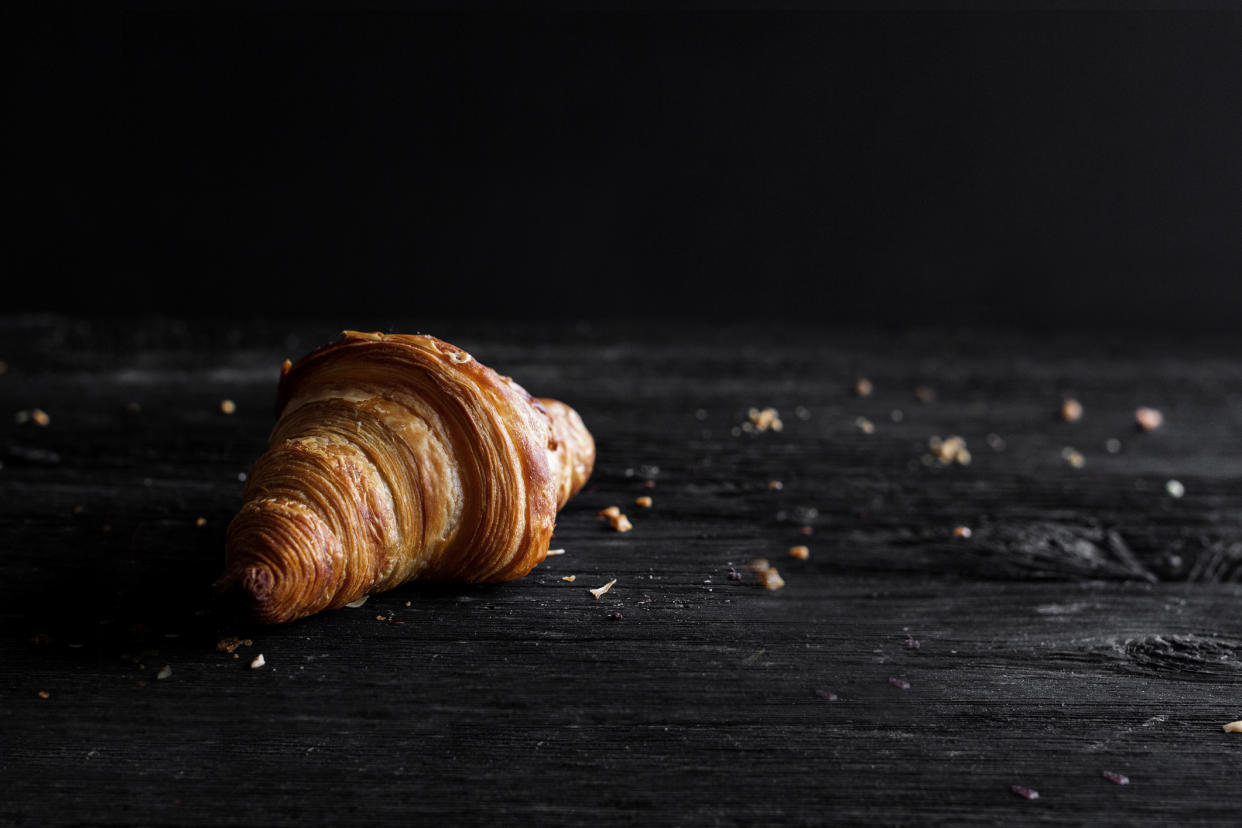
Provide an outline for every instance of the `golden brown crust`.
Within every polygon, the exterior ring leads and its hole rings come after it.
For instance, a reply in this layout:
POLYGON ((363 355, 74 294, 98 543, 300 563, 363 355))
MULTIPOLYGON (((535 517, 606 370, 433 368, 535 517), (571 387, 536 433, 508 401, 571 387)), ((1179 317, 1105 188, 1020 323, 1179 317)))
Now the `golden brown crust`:
POLYGON ((586 483, 594 463, 594 441, 575 411, 557 400, 535 399, 513 381, 478 363, 467 353, 432 336, 347 332, 340 339, 283 368, 269 450, 249 474, 243 507, 228 529, 223 586, 239 585, 259 620, 273 624, 339 606, 418 577, 466 582, 498 582, 522 577, 546 557, 556 512, 586 483))

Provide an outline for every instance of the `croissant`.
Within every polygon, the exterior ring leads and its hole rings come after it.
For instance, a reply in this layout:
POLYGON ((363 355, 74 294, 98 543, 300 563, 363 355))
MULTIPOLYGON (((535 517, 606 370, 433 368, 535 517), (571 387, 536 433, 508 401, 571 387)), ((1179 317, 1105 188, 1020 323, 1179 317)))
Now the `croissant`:
POLYGON ((341 338, 282 368, 270 446, 248 475, 243 505, 227 530, 225 572, 216 586, 240 592, 257 621, 276 624, 344 605, 417 578, 468 583, 502 582, 522 577, 546 558, 557 512, 584 485, 594 466, 595 442, 575 410, 557 400, 532 398, 520 385, 475 361, 469 353, 433 337, 345 331, 341 338))

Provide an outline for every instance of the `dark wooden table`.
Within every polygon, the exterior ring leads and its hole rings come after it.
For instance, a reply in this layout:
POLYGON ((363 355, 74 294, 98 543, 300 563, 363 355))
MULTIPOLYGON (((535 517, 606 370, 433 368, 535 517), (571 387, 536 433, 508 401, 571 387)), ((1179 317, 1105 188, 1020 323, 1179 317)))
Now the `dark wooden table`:
POLYGON ((207 588, 221 566, 224 529, 240 502, 241 476, 266 447, 279 364, 350 327, 419 328, 384 318, 313 323, 112 321, 0 316, 0 541, 0 825, 406 824, 519 821, 542 824, 1109 823, 1242 824, 1242 736, 1222 732, 1242 709, 1242 343, 1167 337, 860 332, 705 325, 421 323, 536 392, 576 405, 598 440, 599 463, 589 487, 562 513, 554 545, 566 549, 519 582, 486 588, 408 587, 283 627, 257 628, 223 614, 207 588), (964 437, 971 464, 927 462, 929 436, 964 437), (768 592, 743 565, 759 555, 772 559, 788 585, 768 592), (751 407, 779 409, 782 431, 741 431, 751 407), (609 531, 595 513, 617 503, 635 524, 627 535, 609 531), (1134 428, 1135 406, 1161 408, 1166 425, 1148 434, 1134 428), (1056 415, 1064 394, 1083 401, 1085 417, 1069 424, 1056 415), (227 635, 252 640, 233 655, 216 649, 227 635), (51 418, 46 427, 14 416, 37 407, 51 418), (859 375, 875 384, 869 398, 851 393, 859 375), (615 578, 616 586, 598 601, 587 590, 615 578), (936 390, 932 403, 914 399, 919 384, 936 390), (1034 802, 1014 794, 1014 784, 1040 792, 1034 802), (1081 469, 1066 461, 1066 446, 1082 452, 1081 469), (787 557, 802 542, 810 560, 787 557))

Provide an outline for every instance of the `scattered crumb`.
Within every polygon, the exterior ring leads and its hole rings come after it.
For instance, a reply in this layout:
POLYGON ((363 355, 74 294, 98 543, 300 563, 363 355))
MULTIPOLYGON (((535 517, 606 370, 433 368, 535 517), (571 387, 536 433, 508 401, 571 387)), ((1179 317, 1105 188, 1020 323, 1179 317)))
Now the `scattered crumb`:
POLYGON ((358 608, 362 606, 366 603, 369 598, 369 595, 363 595, 362 597, 352 602, 347 603, 345 606, 349 608, 358 608))
POLYGON ((1011 792, 1027 800, 1034 800, 1039 798, 1039 793, 1033 789, 1024 786, 1016 785, 1011 785, 1010 788, 1011 792))
POLYGON ((768 485, 768 489, 778 491, 783 489, 783 482, 778 480, 771 480, 768 485))
POLYGON ((740 581, 742 576, 740 572, 734 567, 730 565, 728 577, 730 581, 740 581))
POLYGON ((1126 785, 1130 783, 1130 779, 1125 775, 1106 770, 1101 771, 1102 777, 1118 785, 1126 785))
POLYGON ((799 535, 808 536, 813 535, 813 527, 809 526, 801 526, 797 531, 799 535))
POLYGON ((240 482, 245 482, 247 478, 247 474, 244 472, 239 472, 237 475, 237 480, 240 482))
POLYGON ((931 387, 924 385, 919 385, 914 390, 914 396, 920 403, 927 404, 933 402, 936 398, 936 392, 931 387))
POLYGON ((871 381, 866 378, 858 378, 855 383, 853 390, 856 396, 863 397, 867 397, 871 395, 874 389, 871 381))
POLYGON ((1104 445, 1106 451, 1111 454, 1116 454, 1120 451, 1122 446, 1120 441, 1115 438, 1109 438, 1104 445))
POLYGON ((1085 464, 1085 458, 1083 454, 1072 447, 1066 446, 1062 451, 1062 457, 1072 468, 1083 468, 1085 464))
POLYGON ((765 588, 769 590, 777 590, 785 586, 785 582, 774 567, 770 567, 767 569, 757 572, 759 582, 765 588))
POLYGON ((1151 431, 1161 427, 1163 420, 1163 415, 1159 410, 1147 407, 1141 407, 1135 410, 1135 418, 1137 426, 1145 431, 1151 431))
POLYGON ((907 681, 903 679, 895 677, 889 677, 888 682, 893 686, 904 691, 911 689, 911 684, 907 681))
POLYGON ((1181 482, 1175 479, 1169 479, 1165 485, 1165 489, 1170 496, 1176 499, 1183 497, 1185 493, 1185 487, 1181 482))
POLYGON ((594 589, 588 590, 598 599, 604 594, 608 592, 616 582, 615 578, 604 585, 594 589))
POLYGON ((546 556, 557 556, 565 554, 565 549, 549 549, 546 556))
POLYGON ((576 580, 576 575, 568 575, 562 577, 561 580, 572 583, 576 580))
POLYGON ((604 517, 612 519, 622 515, 618 506, 613 505, 606 508, 598 513, 598 517, 604 517))
POLYGON ((253 641, 249 639, 243 639, 236 637, 227 637, 219 640, 216 645, 216 650, 219 652, 234 653, 240 646, 253 646, 253 641))
POLYGON ((250 664, 250 669, 258 669, 264 666, 266 662, 264 655, 260 653, 254 658, 250 664))
POLYGON ((37 694, 39 698, 47 700, 46 699, 50 698, 50 693, 45 690, 40 690, 37 694))
POLYGON ((771 565, 767 558, 760 557, 748 562, 747 567, 752 571, 758 573, 764 572, 770 569, 771 565))
POLYGON ((16 424, 23 424, 29 421, 33 421, 36 426, 45 427, 50 424, 50 417, 46 412, 38 408, 29 411, 23 410, 16 412, 14 419, 16 424))
POLYGON ((875 430, 874 424, 867 418, 860 416, 855 419, 855 425, 863 434, 873 434, 875 430))
POLYGON ((624 514, 620 514, 610 519, 610 524, 615 531, 623 533, 629 531, 633 528, 632 524, 624 514))
POLYGON ((839 697, 834 693, 830 691, 822 689, 817 689, 813 692, 816 696, 827 701, 836 701, 839 697))
POLYGON ((1073 398, 1065 398, 1061 405, 1060 413, 1061 419, 1067 422, 1076 422, 1081 419, 1083 412, 1083 407, 1077 399, 1073 398))
POLYGON ((953 530, 953 535, 955 538, 968 539, 972 536, 972 530, 970 527, 963 525, 958 525, 953 530))
POLYGON ((913 638, 913 636, 907 633, 905 644, 906 649, 915 650, 921 649, 921 642, 917 639, 913 638))
POLYGON ((1006 447, 1006 443, 1004 439, 995 433, 989 433, 986 438, 987 443, 992 450, 996 452, 1003 452, 1006 447))
POLYGON ((782 430, 783 424, 779 417, 778 411, 773 408, 765 408, 761 410, 754 408, 750 408, 748 414, 749 424, 756 430, 762 432, 770 429, 777 432, 782 430))
POLYGON ((613 620, 620 620, 624 617, 620 611, 613 611, 609 613, 608 617, 613 620))
POLYGON ((804 421, 810 418, 811 414, 810 410, 804 406, 799 405, 795 409, 795 414, 797 418, 804 421))
POLYGON ((799 545, 789 549, 789 555, 794 558, 802 560, 805 560, 809 558, 809 550, 807 546, 799 545))
POLYGON ((382 615, 376 615, 375 620, 379 621, 383 621, 388 620, 382 615))
POLYGON ((198 517, 195 522, 196 527, 201 527, 205 526, 207 522, 205 517, 198 517))
POLYGON ((171 677, 173 671, 169 665, 164 665, 159 671, 156 676, 156 680, 164 680, 171 677))
POLYGON ((890 418, 893 423, 901 423, 904 419, 904 412, 899 409, 893 409, 890 413, 890 418))
POLYGON ((1225 732, 1236 733, 1242 733, 1242 720, 1227 723, 1223 728, 1225 732))
POLYGON ((407 601, 404 605, 406 607, 411 607, 412 603, 411 601, 407 601))
POLYGON ((964 439, 956 435, 943 439, 934 435, 929 438, 928 444, 934 458, 942 465, 951 465, 954 461, 961 465, 969 465, 972 459, 964 439))
POLYGON ((235 413, 236 409, 236 404, 230 399, 225 399, 220 402, 219 408, 221 412, 226 415, 231 415, 235 413))
POLYGON ((636 505, 643 508, 651 508, 653 504, 652 498, 648 496, 640 496, 635 501, 636 505))

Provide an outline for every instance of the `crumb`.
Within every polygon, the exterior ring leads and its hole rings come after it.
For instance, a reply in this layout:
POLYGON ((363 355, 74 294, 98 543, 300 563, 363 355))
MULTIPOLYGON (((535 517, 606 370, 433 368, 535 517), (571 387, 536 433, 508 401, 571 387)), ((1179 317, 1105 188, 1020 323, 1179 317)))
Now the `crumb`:
POLYGON ((263 654, 260 653, 254 658, 250 664, 250 669, 257 669, 263 667, 266 663, 266 661, 263 654))
POLYGON ((904 412, 899 409, 893 409, 890 413, 890 418, 893 423, 901 423, 904 419, 904 412))
POLYGON ((907 633, 905 645, 906 649, 915 650, 921 649, 921 642, 917 639, 913 638, 913 636, 907 633))
POLYGON ((989 433, 986 438, 987 443, 992 450, 996 452, 1002 452, 1006 449, 1006 444, 1005 440, 995 433, 989 433))
POLYGON ((798 534, 804 536, 809 536, 813 534, 813 527, 809 526, 801 526, 797 531, 798 534))
POLYGON ((1130 783, 1129 778, 1125 775, 1106 770, 1101 771, 1102 777, 1118 785, 1126 785, 1130 783))
POLYGON ((1072 447, 1065 447, 1062 451, 1062 457, 1069 465, 1076 469, 1081 468, 1085 465, 1085 458, 1082 453, 1072 447))
MULTIPOLYGON (((557 556, 566 554, 564 549, 549 549, 546 554, 549 556, 557 556)), ((407 606, 409 605, 407 602, 407 606)))
POLYGON ((771 480, 768 485, 768 489, 778 491, 783 490, 783 482, 778 480, 771 480))
POLYGON ((240 482, 245 482, 247 478, 247 474, 244 472, 239 472, 237 475, 237 480, 240 482))
POLYGON ((356 600, 352 602, 345 604, 346 607, 351 608, 358 608, 362 606, 366 603, 369 598, 369 595, 364 595, 356 600))
POLYGON ((201 527, 205 526, 207 522, 205 517, 198 517, 195 522, 196 527, 201 527))
POLYGON ((1223 728, 1225 732, 1234 733, 1242 733, 1242 720, 1226 723, 1223 728))
POLYGON ((234 414, 236 410, 236 403, 230 399, 225 399, 220 402, 219 407, 221 412, 226 415, 230 415, 234 414))
POLYGON ((156 676, 156 680, 164 680, 171 677, 173 671, 169 665, 164 665, 159 671, 156 676))
POLYGON ((755 429, 761 432, 766 431, 770 429, 777 432, 782 430, 783 424, 776 409, 768 407, 761 410, 755 408, 751 408, 748 413, 748 419, 751 426, 755 429))
POLYGON ((406 607, 411 607, 412 603, 411 601, 407 601, 404 605, 406 607))
POLYGON ((730 569, 728 577, 730 581, 740 581, 742 577, 740 572, 738 572, 736 568, 730 566, 730 569))
POLYGON ((761 573, 770 569, 771 565, 767 558, 760 557, 752 560, 747 566, 752 572, 761 573))
POLYGON ((248 639, 244 640, 237 637, 227 637, 219 640, 216 645, 216 651, 221 652, 234 653, 240 646, 252 646, 252 641, 248 639))
POLYGON ((774 567, 771 567, 758 573, 758 580, 763 587, 769 590, 777 590, 785 586, 785 582, 774 567))
POLYGON ((836 693, 821 689, 817 689, 813 692, 816 696, 827 701, 835 701, 839 698, 836 693))
POLYGON ((381 615, 377 615, 376 618, 377 621, 385 621, 386 619, 385 617, 381 615))
POLYGON ((1060 410, 1061 419, 1067 422, 1077 422, 1083 415, 1083 407, 1077 399, 1073 398, 1065 398, 1062 403, 1060 410))
POLYGON ((903 679, 895 677, 889 677, 888 682, 893 686, 904 691, 911 689, 911 684, 907 681, 903 679))
POLYGON ((622 613, 618 611, 611 611, 608 617, 613 620, 621 620, 623 617, 622 613))
POLYGON ((40 690, 37 694, 38 697, 45 700, 50 698, 50 693, 45 690, 40 690))
POLYGON ((635 499, 635 504, 640 507, 647 508, 651 508, 653 504, 652 498, 648 496, 642 496, 635 499))
POLYGON ((914 396, 920 403, 927 404, 933 402, 936 398, 936 392, 931 387, 924 385, 919 385, 914 390, 914 396))
POLYGON ((867 418, 859 416, 855 420, 855 425, 859 430, 865 434, 873 434, 875 430, 874 424, 867 418))
POLYGON ((618 517, 621 513, 618 506, 613 505, 606 508, 598 513, 598 517, 605 517, 611 519, 618 517))
POLYGON ((961 465, 969 465, 972 459, 964 439, 957 435, 953 435, 943 440, 938 436, 933 436, 929 438, 928 444, 934 458, 942 465, 950 465, 955 462, 961 465))
POLYGON ((617 581, 614 579, 600 587, 588 590, 598 599, 610 590, 617 581))
POLYGON ((953 536, 956 538, 969 539, 972 535, 972 530, 970 527, 963 525, 958 525, 953 530, 953 536))
POLYGON ((41 409, 35 408, 30 413, 30 419, 34 422, 36 426, 45 427, 50 424, 50 418, 48 414, 41 409))
POLYGON ((855 383, 853 389, 855 395, 861 397, 869 397, 873 392, 873 385, 869 379, 865 378, 858 378, 855 383))
POLYGON ((1010 790, 1015 794, 1027 800, 1034 800, 1039 798, 1040 794, 1036 791, 1030 788, 1018 785, 1011 785, 1010 790))
POLYGON ((811 415, 810 409, 800 405, 795 408, 795 414, 797 418, 804 421, 809 419, 811 415))
POLYGON ((623 533, 629 531, 633 528, 632 524, 623 513, 609 519, 612 527, 615 531, 623 533))
POLYGON ((1135 418, 1137 426, 1144 431, 1151 431, 1161 427, 1163 420, 1163 415, 1159 410, 1147 407, 1141 407, 1135 410, 1135 418))
POLYGON ((809 551, 808 547, 801 545, 789 548, 789 555, 794 558, 802 560, 805 560, 809 558, 809 551))
POLYGON ((562 577, 561 580, 572 583, 576 580, 576 575, 568 575, 562 577))
POLYGON ((1171 479, 1166 482, 1165 487, 1168 494, 1175 499, 1179 499, 1185 495, 1185 487, 1181 482, 1175 479, 1171 479))
POLYGON ((1121 442, 1115 438, 1109 438, 1104 445, 1106 451, 1111 454, 1117 454, 1122 448, 1121 442))

